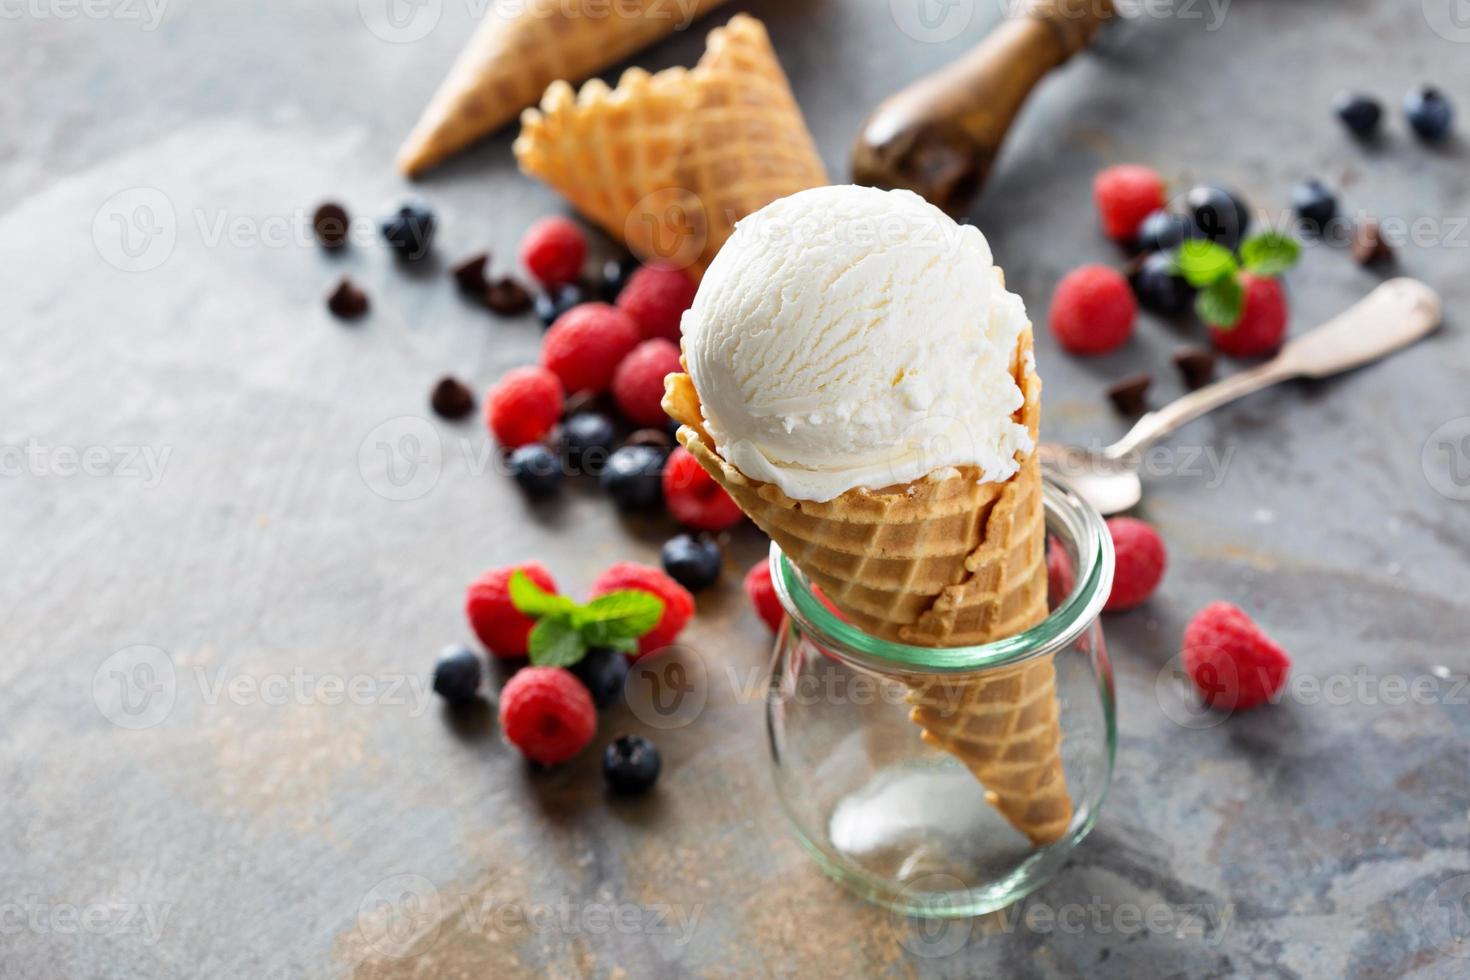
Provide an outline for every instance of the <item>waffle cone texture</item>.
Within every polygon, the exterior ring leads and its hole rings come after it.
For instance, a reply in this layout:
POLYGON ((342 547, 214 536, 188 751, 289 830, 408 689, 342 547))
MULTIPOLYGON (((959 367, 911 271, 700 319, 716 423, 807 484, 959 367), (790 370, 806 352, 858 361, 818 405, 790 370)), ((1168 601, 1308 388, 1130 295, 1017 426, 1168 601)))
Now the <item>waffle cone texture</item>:
POLYGON ((673 68, 654 74, 636 68, 626 71, 615 89, 594 78, 577 93, 565 80, 552 83, 537 109, 527 109, 514 150, 522 171, 551 185, 582 213, 628 247, 640 260, 684 267, 697 279, 733 232, 735 222, 782 197, 830 182, 763 24, 750 16, 739 15, 709 35, 705 54, 694 69, 673 68))
POLYGON ((580 82, 684 27, 726 0, 620 0, 612 5, 603 0, 518 0, 493 3, 398 153, 398 166, 410 176, 419 174, 515 119, 523 109, 535 104, 550 83, 562 79, 580 82))
MULTIPOLYGON (((683 373, 668 376, 664 408, 681 426, 677 438, 853 625, 878 638, 911 645, 941 647, 983 644, 1014 636, 1048 616, 1045 521, 1038 456, 1028 453, 1016 474, 1004 482, 985 482, 973 468, 952 468, 911 483, 877 490, 857 488, 824 503, 791 499, 774 485, 748 479, 720 456, 706 430, 693 380, 683 373)), ((1052 657, 1043 657, 975 675, 930 675, 909 677, 911 715, 927 742, 956 756, 986 788, 992 805, 1038 847, 1061 839, 1070 825, 1073 811, 1061 760, 1061 730, 1052 657)), ((1037 438, 1041 387, 1032 356, 1032 335, 1029 326, 1020 338, 1011 366, 1025 399, 1015 418, 1037 438)))

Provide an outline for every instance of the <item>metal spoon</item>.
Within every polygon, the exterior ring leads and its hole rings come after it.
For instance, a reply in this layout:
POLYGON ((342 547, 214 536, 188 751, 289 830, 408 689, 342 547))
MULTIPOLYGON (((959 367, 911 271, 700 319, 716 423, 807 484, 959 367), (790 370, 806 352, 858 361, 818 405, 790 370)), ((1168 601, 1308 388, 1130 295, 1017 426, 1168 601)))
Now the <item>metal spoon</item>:
POLYGON ((1064 478, 1105 516, 1134 508, 1143 498, 1139 467, 1143 451, 1181 426, 1218 407, 1285 380, 1302 377, 1322 378, 1370 363, 1421 339, 1441 324, 1442 300, 1432 288, 1416 279, 1398 278, 1385 282, 1358 303, 1325 324, 1287 343, 1274 359, 1190 393, 1162 409, 1144 415, 1121 440, 1099 451, 1043 443, 1038 449, 1044 467, 1064 478))

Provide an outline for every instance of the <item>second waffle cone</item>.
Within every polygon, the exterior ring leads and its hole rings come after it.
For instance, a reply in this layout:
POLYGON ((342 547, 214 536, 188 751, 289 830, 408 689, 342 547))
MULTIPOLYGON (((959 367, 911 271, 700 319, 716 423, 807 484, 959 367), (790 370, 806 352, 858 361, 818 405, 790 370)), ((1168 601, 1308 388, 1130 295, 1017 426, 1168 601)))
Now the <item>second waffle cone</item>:
MULTIPOLYGON (((678 439, 855 626, 887 640, 922 646, 960 646, 986 643, 1016 635, 1047 617, 1046 536, 1039 461, 1031 452, 1013 477, 1001 483, 983 483, 974 470, 957 469, 883 490, 854 489, 826 503, 793 500, 774 485, 748 479, 720 456, 706 430, 697 393, 687 373, 669 376, 664 407, 681 425, 678 439)), ((931 675, 909 677, 911 716, 929 743, 958 757, 986 788, 992 804, 1038 847, 1059 840, 1071 825, 1072 806, 1062 765, 1060 722, 1052 657, 1044 657, 966 677, 931 675)), ((1030 327, 1021 336, 1011 367, 1026 399, 1016 418, 1037 438, 1041 383, 1034 369, 1030 327)))

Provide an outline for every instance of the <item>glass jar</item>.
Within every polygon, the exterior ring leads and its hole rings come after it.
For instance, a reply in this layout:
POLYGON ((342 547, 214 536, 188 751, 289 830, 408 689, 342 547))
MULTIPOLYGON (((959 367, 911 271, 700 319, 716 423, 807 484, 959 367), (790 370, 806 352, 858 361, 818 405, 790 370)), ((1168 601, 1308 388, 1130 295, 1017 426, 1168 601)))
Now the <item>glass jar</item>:
MULTIPOLYGON (((771 553, 773 580, 787 617, 776 646, 767 711, 776 788, 798 835, 827 873, 873 902, 906 914, 949 917, 978 915, 1001 909, 1030 893, 1054 873, 1093 825, 1110 781, 1116 744, 1114 686, 1099 616, 1111 588, 1114 561, 1110 537, 1099 514, 1061 483, 1047 478, 1044 493, 1049 544, 1067 554, 1074 574, 1069 594, 1054 573, 1048 619, 1020 635, 983 646, 935 649, 897 644, 872 637, 836 616, 774 544, 771 553), (1060 734, 1060 767, 1066 778, 1060 814, 1038 842, 1001 813, 1007 801, 988 790, 960 756, 934 746, 912 716, 917 690, 954 692, 953 704, 990 700, 1004 714, 1007 698, 996 682, 1021 675, 1046 678, 1048 659, 1054 668, 1057 712, 1040 727, 1060 734), (976 699, 965 694, 984 690, 996 692, 976 699)), ((1038 766, 1043 756, 1056 771, 1055 735, 1047 748, 1028 742, 1020 766, 1038 766)), ((1045 680, 1030 687, 1045 692, 1045 680)))

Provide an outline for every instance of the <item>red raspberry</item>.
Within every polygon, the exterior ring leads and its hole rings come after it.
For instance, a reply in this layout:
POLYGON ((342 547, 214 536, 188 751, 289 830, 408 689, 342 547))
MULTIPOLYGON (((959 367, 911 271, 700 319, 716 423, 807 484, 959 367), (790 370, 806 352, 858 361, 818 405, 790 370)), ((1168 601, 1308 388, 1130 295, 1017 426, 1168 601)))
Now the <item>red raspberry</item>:
POLYGON ((1184 668, 1207 704, 1225 710, 1248 709, 1275 697, 1284 687, 1291 665, 1289 656, 1241 610, 1227 602, 1215 602, 1202 609, 1189 623, 1184 631, 1182 656, 1184 668))
POLYGON ((1110 238, 1120 242, 1130 242, 1136 239, 1141 224, 1148 215, 1165 207, 1165 184, 1159 174, 1151 168, 1136 164, 1122 164, 1109 167, 1098 173, 1094 181, 1094 199, 1101 218, 1104 231, 1110 238))
POLYGON ((1070 555, 1057 539, 1053 538, 1049 541, 1046 555, 1050 604, 1055 607, 1065 601, 1071 594, 1075 585, 1075 567, 1070 555))
POLYGON ((740 508, 724 489, 703 468, 692 454, 682 447, 675 447, 667 462, 663 474, 663 489, 666 506, 672 515, 683 524, 698 530, 717 532, 725 530, 737 524, 744 516, 740 508))
POLYGON ((676 342, 680 339, 682 314, 692 306, 698 286, 683 270, 664 266, 643 266, 634 272, 618 297, 616 304, 635 320, 644 338, 662 338, 676 342))
POLYGON ((661 338, 643 341, 619 364, 613 378, 612 387, 614 397, 623 416, 637 426, 663 428, 668 419, 661 405, 664 389, 664 380, 667 375, 681 371, 679 348, 672 342, 661 338))
POLYGON ((539 563, 531 562, 487 571, 469 586, 466 594, 465 611, 472 629, 485 647, 494 655, 505 658, 521 658, 527 655, 527 643, 534 621, 515 609, 509 595, 509 579, 516 570, 524 571, 530 580, 548 592, 556 593, 556 586, 549 572, 539 563))
POLYGON ((749 570, 744 580, 744 589, 758 615, 773 632, 779 632, 785 614, 774 589, 769 560, 764 560, 749 570))
POLYGON ((568 393, 587 391, 601 393, 609 390, 618 364, 639 344, 638 328, 627 314, 608 304, 589 303, 576 306, 558 318, 544 337, 541 355, 542 364, 559 378, 568 393))
POLYGON ((591 592, 592 597, 627 589, 643 591, 662 599, 665 604, 663 617, 653 630, 639 640, 640 657, 672 644, 693 616, 695 605, 692 595, 669 576, 659 569, 628 562, 612 565, 595 580, 591 592))
POLYGON ((543 439, 562 416, 564 398, 562 386, 555 375, 541 367, 528 366, 511 370, 487 393, 485 407, 486 423, 497 441, 507 448, 514 448, 543 439))
POLYGON ((587 242, 581 229, 572 221, 564 217, 550 217, 536 223, 525 233, 520 246, 520 260, 535 278, 547 287, 561 286, 575 281, 580 275, 587 252, 587 242))
POLYGON ((1087 265, 1072 271, 1060 281, 1052 298, 1050 317, 1051 330, 1063 348, 1070 353, 1088 355, 1108 353, 1125 343, 1132 334, 1137 311, 1136 301, 1127 281, 1118 271, 1099 265, 1087 265))
POLYGON ((1106 522, 1113 541, 1115 556, 1115 573, 1111 593, 1104 607, 1105 611, 1123 611, 1137 607, 1150 598, 1157 588, 1164 574, 1167 559, 1163 540, 1152 526, 1136 518, 1114 517, 1106 522))
POLYGON ((597 722, 596 709, 586 688, 573 674, 561 668, 532 666, 519 671, 502 689, 499 701, 499 721, 505 737, 529 759, 545 766, 568 762, 583 750, 595 734, 597 722))
POLYGON ((1240 280, 1245 292, 1244 303, 1241 316, 1233 328, 1210 327, 1210 334, 1213 345, 1224 353, 1238 357, 1249 357, 1273 354, 1282 344, 1286 334, 1288 315, 1288 304, 1279 279, 1240 273, 1240 280))

